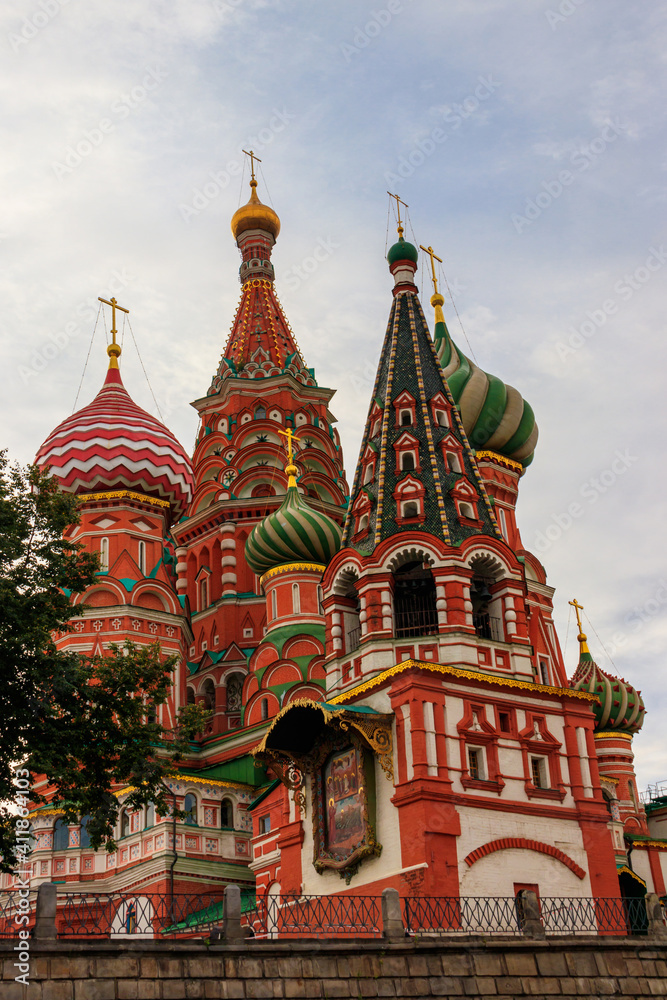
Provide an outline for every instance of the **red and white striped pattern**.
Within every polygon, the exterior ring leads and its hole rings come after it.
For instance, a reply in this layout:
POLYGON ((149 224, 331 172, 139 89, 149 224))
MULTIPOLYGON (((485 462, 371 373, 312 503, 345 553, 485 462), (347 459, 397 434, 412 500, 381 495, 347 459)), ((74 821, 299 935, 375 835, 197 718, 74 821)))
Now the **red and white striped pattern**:
POLYGON ((170 501, 175 517, 181 516, 192 497, 193 479, 190 459, 176 438, 164 425, 133 402, 124 387, 118 369, 109 369, 104 386, 92 402, 63 421, 51 434, 40 448, 35 461, 40 467, 49 466, 65 491, 79 493, 125 488, 170 501))

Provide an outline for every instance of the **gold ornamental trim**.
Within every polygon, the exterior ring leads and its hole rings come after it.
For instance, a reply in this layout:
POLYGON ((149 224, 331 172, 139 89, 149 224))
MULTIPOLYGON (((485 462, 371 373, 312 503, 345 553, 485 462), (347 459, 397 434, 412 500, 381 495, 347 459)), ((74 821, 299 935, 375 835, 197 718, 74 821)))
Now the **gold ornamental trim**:
POLYGON ((127 498, 156 506, 169 508, 170 504, 169 501, 147 496, 128 490, 120 490, 118 491, 112 491, 80 495, 80 498, 83 503, 90 501, 96 501, 127 498))
POLYGON ((520 472, 524 469, 521 463, 515 461, 494 451, 488 450, 480 450, 475 453, 476 460, 487 458, 512 469, 520 472))
POLYGON ((476 671, 467 670, 437 663, 409 659, 386 670, 360 685, 329 700, 329 704, 341 704, 346 700, 380 685, 390 678, 414 668, 425 669, 435 673, 444 674, 467 680, 493 684, 500 686, 530 691, 557 696, 577 698, 581 700, 596 701, 598 696, 568 688, 555 687, 507 678, 503 678, 476 671))
POLYGON ((613 731, 602 731, 593 733, 595 739, 611 738, 620 739, 631 741, 633 734, 613 731))
POLYGON ((277 575, 292 571, 313 571, 323 573, 326 568, 325 564, 306 562, 293 562, 278 566, 266 571, 261 577, 259 582, 261 586, 266 581, 277 575))

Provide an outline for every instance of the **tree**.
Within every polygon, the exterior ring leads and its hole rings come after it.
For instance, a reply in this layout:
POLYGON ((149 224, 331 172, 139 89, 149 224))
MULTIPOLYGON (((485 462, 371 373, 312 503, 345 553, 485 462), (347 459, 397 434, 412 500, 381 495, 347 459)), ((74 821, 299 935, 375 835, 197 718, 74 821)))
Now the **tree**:
MULTIPOLYGON (((55 480, 35 467, 9 467, 5 453, 0 453, 0 804, 0 870, 13 871, 17 858, 16 802, 25 811, 16 769, 45 776, 68 823, 87 815, 91 846, 112 848, 118 805, 114 791, 122 784, 133 788, 125 802, 133 809, 152 801, 163 815, 169 811, 169 792, 164 780, 187 751, 190 741, 201 731, 208 715, 197 705, 182 708, 174 728, 168 730, 156 721, 155 708, 168 699, 176 657, 164 658, 158 644, 112 646, 108 656, 88 657, 56 648, 54 633, 71 631, 70 619, 86 609, 72 604, 69 595, 83 593, 91 584, 99 567, 97 558, 63 536, 66 528, 79 522, 77 497, 61 492, 55 480)), ((26 796, 33 802, 45 801, 33 788, 26 796)))

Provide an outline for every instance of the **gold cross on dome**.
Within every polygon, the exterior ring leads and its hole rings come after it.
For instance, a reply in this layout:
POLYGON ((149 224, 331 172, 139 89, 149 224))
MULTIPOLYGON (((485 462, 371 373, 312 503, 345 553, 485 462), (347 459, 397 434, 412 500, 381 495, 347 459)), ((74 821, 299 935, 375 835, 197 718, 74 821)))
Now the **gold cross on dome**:
POLYGON ((400 205, 403 205, 407 210, 408 206, 404 201, 402 201, 398 195, 391 193, 387 191, 388 197, 395 199, 397 207, 398 224, 397 231, 400 237, 402 237, 404 231, 401 220, 400 211, 400 205))
POLYGON ((286 443, 288 456, 288 463, 293 465, 293 451, 292 442, 301 440, 299 437, 295 436, 290 426, 285 431, 279 430, 278 433, 287 439, 286 443))
POLYGON ((258 163, 262 163, 261 159, 254 154, 254 151, 250 150, 251 151, 242 150, 242 152, 250 157, 251 165, 251 180, 255 180, 254 163, 255 159, 258 163))
POLYGON ((574 607, 576 615, 579 632, 582 632, 582 625, 580 615, 580 611, 583 611, 583 606, 579 604, 576 598, 568 602, 568 604, 574 607))
POLYGON ((420 244, 420 249, 429 255, 430 259, 432 274, 432 279, 435 295, 439 294, 437 283, 437 278, 434 264, 434 260, 442 264, 442 259, 435 255, 432 246, 426 247, 420 244))
POLYGON ((116 342, 115 338, 117 333, 116 324, 116 309, 126 314, 129 314, 129 309, 119 306, 116 299, 113 296, 110 300, 106 300, 99 296, 97 300, 112 307, 112 327, 111 332, 112 338, 112 342, 115 346, 116 342))

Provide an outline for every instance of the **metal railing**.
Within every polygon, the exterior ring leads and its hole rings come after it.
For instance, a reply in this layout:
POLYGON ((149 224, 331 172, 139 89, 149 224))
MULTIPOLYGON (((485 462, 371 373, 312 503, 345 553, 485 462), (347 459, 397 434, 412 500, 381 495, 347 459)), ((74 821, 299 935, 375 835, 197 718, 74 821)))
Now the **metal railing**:
POLYGON ((258 900, 254 909, 247 911, 242 917, 242 923, 255 938, 290 937, 377 937, 382 935, 382 914, 380 897, 350 896, 315 896, 267 895, 258 900))
POLYGON ((639 793, 640 801, 645 805, 664 799, 667 801, 667 780, 662 780, 652 785, 648 785, 646 790, 639 793))
POLYGON ((34 927, 35 919, 37 890, 29 890, 27 896, 25 890, 20 892, 17 888, 0 892, 0 939, 13 938, 18 937, 19 930, 30 930, 34 927))
POLYGON ((504 637, 501 619, 484 614, 473 614, 473 624, 476 634, 481 638, 500 642, 504 641, 504 637))
POLYGON ((622 935, 647 933, 648 919, 645 898, 585 898, 541 897, 539 903, 541 921, 547 934, 617 934, 622 935))
POLYGON ((360 646, 361 631, 361 627, 360 625, 347 632, 346 637, 346 652, 349 653, 354 651, 360 646))
POLYGON ((426 600, 412 600, 408 606, 398 606, 395 611, 395 635, 402 638, 438 634, 439 628, 437 611, 433 602, 426 600))
POLYGON ((405 927, 409 934, 438 934, 445 933, 519 935, 523 932, 524 921, 520 899, 513 897, 407 897, 402 900, 405 927))
POLYGON ((223 889, 210 892, 162 894, 150 892, 86 892, 66 893, 58 896, 57 927, 59 937, 107 938, 130 935, 139 937, 158 938, 186 935, 199 935, 219 925, 223 916, 223 889))

